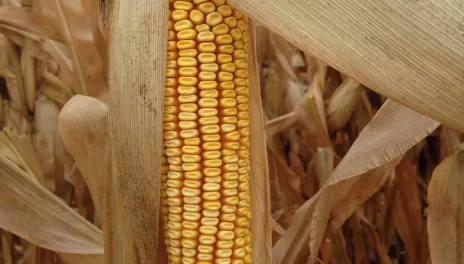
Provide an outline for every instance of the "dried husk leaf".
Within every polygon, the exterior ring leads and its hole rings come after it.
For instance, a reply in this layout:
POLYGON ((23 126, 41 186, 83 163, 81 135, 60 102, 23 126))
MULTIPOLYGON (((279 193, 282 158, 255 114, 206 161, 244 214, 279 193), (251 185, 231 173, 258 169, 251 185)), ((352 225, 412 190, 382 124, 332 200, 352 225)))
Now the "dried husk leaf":
POLYGON ((26 40, 26 44, 25 47, 21 53, 21 69, 24 82, 24 87, 26 100, 29 110, 32 111, 35 105, 36 86, 35 71, 35 59, 31 55, 31 54, 26 51, 29 46, 33 45, 32 40, 26 40))
POLYGON ((18 29, 20 32, 23 31, 33 35, 39 40, 48 39, 55 40, 63 43, 63 39, 51 21, 47 18, 40 14, 31 11, 25 8, 17 7, 0 7, 0 26, 7 26, 18 29))
POLYGON ((372 247, 376 249, 377 250, 380 261, 381 264, 394 264, 391 260, 388 255, 388 252, 383 241, 382 242, 378 232, 375 228, 373 224, 362 214, 358 211, 355 214, 355 219, 360 221, 362 222, 362 226, 365 232, 367 238, 372 247))
POLYGON ((282 237, 274 247, 275 258, 278 263, 292 263, 307 250, 306 244, 310 236, 310 247, 312 262, 316 256, 328 222, 330 221, 331 230, 338 228, 357 208, 361 204, 377 191, 398 162, 400 157, 409 149, 435 129, 439 123, 395 102, 388 100, 373 119, 364 129, 320 191, 300 208, 295 215, 294 221, 288 230, 287 235, 282 237), (308 228, 307 223, 310 218, 312 224, 308 228))
POLYGON ((250 193, 252 218, 251 222, 253 263, 271 263, 272 245, 272 236, 270 194, 270 185, 265 135, 260 89, 259 80, 258 65, 256 59, 256 35, 251 22, 248 29, 249 38, 253 47, 250 51, 248 56, 249 66, 250 90, 249 100, 250 122, 250 161, 251 165, 250 178, 250 193))
POLYGON ((324 105, 322 96, 320 88, 321 87, 321 83, 319 79, 319 74, 316 74, 316 76, 305 95, 301 99, 297 106, 295 108, 295 112, 300 122, 305 129, 305 137, 309 139, 313 147, 326 147, 330 146, 330 140, 328 135, 328 131, 326 122, 324 105))
POLYGON ((441 146, 440 153, 441 157, 445 158, 453 154, 459 148, 461 141, 462 134, 455 130, 445 126, 442 126, 440 137, 443 143, 445 144, 441 144, 441 146))
MULTIPOLYGON (((39 160, 35 153, 30 135, 31 131, 31 124, 22 116, 20 112, 12 108, 8 107, 7 114, 5 118, 5 124, 3 128, 2 136, 5 135, 1 142, 17 156, 10 160, 12 160, 31 176, 36 178, 39 182, 44 183, 44 173, 39 160)), ((4 155, 11 157, 8 153, 4 155)))
POLYGON ((135 2, 130 0, 113 0, 110 11, 110 18, 109 77, 109 86, 111 90, 111 101, 109 105, 110 129, 110 139, 112 147, 113 177, 115 188, 115 196, 118 202, 118 217, 120 221, 121 237, 123 241, 122 255, 123 263, 155 263, 161 255, 158 249, 158 245, 164 242, 160 240, 159 229, 160 182, 161 171, 160 166, 163 145, 162 132, 163 107, 167 46, 168 1, 158 1, 144 0, 135 2))
POLYGON ((293 81, 297 81, 298 79, 289 60, 291 57, 290 53, 291 55, 294 51, 294 48, 289 47, 289 43, 284 40, 283 40, 278 36, 273 36, 271 35, 269 39, 270 39, 270 43, 272 46, 274 50, 274 54, 279 62, 281 67, 288 75, 293 81))
POLYGON ((122 237, 120 236, 117 201, 114 192, 114 188, 111 173, 111 154, 108 125, 108 108, 106 104, 94 98, 76 95, 66 104, 60 113, 59 122, 59 130, 68 150, 74 156, 76 164, 81 171, 95 203, 97 211, 101 217, 105 244, 105 263, 112 264, 122 263, 122 237))
POLYGON ((424 227, 424 221, 422 213, 422 202, 420 197, 415 169, 416 169, 407 158, 404 158, 398 166, 396 171, 397 185, 398 191, 397 189, 393 204, 392 214, 395 227, 405 245, 409 261, 417 263, 426 263, 427 259, 421 259, 421 245, 423 237, 424 227))
POLYGON ((102 93, 107 92, 106 71, 106 65, 96 45, 94 38, 92 20, 92 13, 98 11, 93 8, 83 9, 83 1, 41 0, 40 3, 41 11, 46 17, 60 25, 62 34, 65 39, 71 55, 73 74, 69 80, 74 80, 74 82, 69 82, 74 93, 81 94, 87 94, 98 97, 102 93))
POLYGON ((58 198, 48 191, 32 178, 10 161, 2 154, 0 154, 0 190, 2 194, 2 199, 0 199, 0 227, 13 233, 41 247, 56 251, 83 254, 103 254, 103 241, 101 231, 81 217, 58 198))
POLYGON ((44 177, 44 181, 43 185, 48 189, 52 191, 54 190, 55 180, 54 176, 55 168, 55 161, 53 147, 53 137, 46 133, 38 132, 33 135, 32 141, 38 158, 42 168, 43 168, 44 177))
POLYGON ((337 89, 328 101, 327 106, 326 112, 327 116, 327 125, 329 130, 332 131, 344 127, 353 113, 361 98, 362 87, 360 83, 355 80, 351 78, 347 78, 337 89))
POLYGON ((334 168, 334 154, 331 148, 318 148, 317 151, 317 160, 316 165, 315 167, 318 178, 319 184, 322 185, 326 182, 332 173, 334 168))
POLYGON ((276 134, 285 130, 292 128, 298 120, 296 114, 293 112, 289 112, 291 113, 276 118, 271 120, 266 123, 266 135, 267 137, 271 137, 276 134))
POLYGON ((42 45, 43 49, 47 52, 53 60, 53 62, 56 62, 59 66, 62 73, 69 82, 73 83, 77 82, 73 67, 73 62, 71 58, 71 53, 68 47, 64 44, 52 41, 45 41, 42 45))
POLYGON ((94 39, 94 44, 96 48, 103 63, 105 64, 104 68, 105 72, 107 69, 108 55, 107 57, 108 51, 108 27, 104 24, 108 22, 103 20, 108 19, 103 16, 105 11, 102 1, 88 0, 82 0, 83 11, 84 10, 92 13, 89 15, 92 19, 91 23, 92 27, 92 31, 94 39))
POLYGON ((17 0, 3 0, 2 3, 3 6, 8 6, 21 7, 21 3, 17 0))
POLYGON ((40 88, 40 93, 44 95, 49 99, 60 105, 64 105, 73 96, 72 93, 68 93, 64 92, 66 91, 60 90, 54 86, 47 84, 43 84, 40 88))
POLYGON ((277 190, 281 195, 286 197, 286 200, 291 203, 296 203, 300 204, 304 201, 300 194, 301 180, 295 172, 288 167, 287 161, 283 158, 281 154, 274 150, 270 150, 269 156, 272 163, 272 168, 274 172, 276 182, 276 186, 277 190))
POLYGON ((14 252, 14 248, 11 234, 4 231, 0 233, 1 242, 2 248, 2 258, 4 262, 2 263, 7 264, 13 264, 14 258, 13 260, 14 252))
POLYGON ((79 58, 77 53, 75 40, 72 35, 75 31, 83 28, 81 24, 69 23, 68 20, 71 20, 73 15, 77 15, 75 13, 69 12, 65 14, 65 11, 61 0, 42 0, 40 3, 41 11, 46 17, 50 19, 58 22, 57 24, 61 26, 61 32, 64 38, 66 43, 70 50, 73 67, 75 74, 77 82, 74 86, 75 92, 76 93, 88 95, 88 88, 85 82, 84 77, 83 68, 80 63, 79 58), (70 31, 72 26, 75 26, 74 31, 70 31))
POLYGON ((19 110, 24 114, 27 110, 26 99, 25 97, 23 81, 21 70, 20 58, 14 46, 4 35, 0 34, 0 73, 6 80, 9 95, 11 99, 12 105, 15 109, 19 110))
POLYGON ((412 147, 438 127, 439 123, 410 109, 392 101, 387 101, 368 125, 364 129, 346 155, 334 171, 329 180, 327 185, 320 190, 321 197, 316 204, 311 222, 311 230, 310 249, 312 262, 314 261, 327 224, 330 219, 332 228, 338 228, 351 214, 355 209, 377 191, 388 175, 391 169, 399 162, 398 158, 402 156, 408 149, 412 147), (370 170, 370 180, 364 179, 370 170), (351 194, 358 189, 355 197, 351 194), (353 198, 353 203, 347 200, 353 198))
POLYGON ((432 263, 436 264, 455 263, 464 264, 464 234, 463 230, 464 216, 464 177, 464 147, 462 144, 460 149, 440 163, 433 173, 428 189, 428 203, 429 201, 427 227, 429 238, 429 244, 431 259, 432 263))
POLYGON ((102 255, 80 254, 75 254, 58 252, 57 253, 61 260, 64 264, 102 264, 103 262, 103 257, 102 255))
POLYGON ((462 16, 463 7, 459 1, 440 1, 428 0, 411 2, 397 1, 355 1, 337 0, 332 2, 297 0, 292 1, 270 0, 257 1, 241 0, 233 0, 236 7, 271 30, 282 36, 304 51, 323 61, 381 94, 395 100, 462 132, 464 131, 464 120, 462 116, 464 112, 464 77, 461 73, 464 69, 464 54, 460 52, 464 49, 463 37, 459 23, 449 23, 449 21, 459 21, 462 16))
POLYGON ((56 181, 64 181, 64 165, 66 162, 66 150, 63 143, 61 138, 58 132, 58 117, 60 110, 56 103, 55 103, 48 98, 42 94, 39 94, 35 105, 35 110, 34 127, 36 132, 41 133, 47 134, 53 138, 54 169, 54 177, 56 181))
POLYGON ((44 71, 42 76, 45 82, 51 86, 55 87, 54 88, 64 94, 63 95, 63 96, 71 98, 73 95, 72 90, 67 86, 65 82, 64 82, 57 76, 53 74, 48 71, 44 71))

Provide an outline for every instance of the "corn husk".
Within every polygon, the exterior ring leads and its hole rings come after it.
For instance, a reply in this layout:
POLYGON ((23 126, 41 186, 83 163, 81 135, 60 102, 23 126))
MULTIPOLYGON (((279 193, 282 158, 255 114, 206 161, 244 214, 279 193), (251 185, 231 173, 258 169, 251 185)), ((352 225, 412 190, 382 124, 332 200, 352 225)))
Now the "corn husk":
POLYGON ((294 221, 285 236, 281 238, 273 248, 277 263, 292 263, 300 257, 303 251, 308 249, 306 245, 309 240, 311 261, 315 261, 319 248, 329 219, 332 228, 338 228, 354 211, 359 205, 370 197, 380 187, 405 151, 434 130, 440 124, 416 112, 391 101, 387 101, 381 110, 366 127, 346 156, 334 171, 325 185, 321 190, 300 208, 296 215, 298 221, 294 221), (360 190, 356 197, 350 194, 354 190, 360 190), (308 218, 312 220, 309 227, 305 224, 308 218), (389 138, 388 145, 383 139, 389 138), (346 201, 351 198, 351 202, 346 201))
POLYGON ((109 65, 109 87, 111 87, 111 97, 109 117, 110 139, 112 150, 112 166, 115 196, 117 200, 120 223, 121 237, 124 242, 121 249, 122 263, 151 263, 162 257, 162 253, 158 249, 158 244, 162 244, 159 235, 159 225, 160 179, 161 172, 159 164, 162 152, 162 117, 164 84, 165 80, 167 31, 168 11, 167 2, 146 0, 137 2, 120 0, 112 2, 110 17, 111 27, 119 29, 110 32, 109 65))
POLYGON ((408 3, 379 1, 371 2, 344 1, 338 0, 330 3, 298 0, 294 1, 267 0, 261 1, 233 0, 235 6, 253 19, 257 20, 269 29, 284 37, 302 50, 327 63, 378 92, 458 130, 464 132, 464 122, 461 117, 464 110, 464 95, 463 88, 464 78, 460 74, 464 67, 464 57, 459 51, 463 48, 460 39, 460 27, 456 24, 452 27, 447 23, 448 19, 460 19, 461 13, 454 2, 440 2, 436 7, 433 1, 408 3), (436 8, 445 12, 447 18, 430 15, 436 12, 436 8), (435 52, 434 56, 423 56, 431 50, 435 52), (370 32, 376 32, 375 37, 370 32), (443 35, 439 32, 449 32, 443 35))
POLYGON ((463 190, 462 177, 464 173, 463 168, 463 151, 461 146, 456 152, 444 160, 434 171, 428 190, 429 209, 428 214, 427 229, 429 234, 429 238, 431 259, 433 263, 463 263, 464 261, 462 254, 463 250, 463 239, 462 224, 464 216, 462 208, 463 206, 463 190))

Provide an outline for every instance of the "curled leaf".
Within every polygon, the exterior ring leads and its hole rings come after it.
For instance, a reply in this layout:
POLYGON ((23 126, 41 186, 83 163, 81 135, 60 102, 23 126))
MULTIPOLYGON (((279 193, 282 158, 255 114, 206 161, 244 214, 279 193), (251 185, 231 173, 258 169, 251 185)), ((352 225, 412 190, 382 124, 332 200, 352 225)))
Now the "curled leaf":
POLYGON ((0 154, 0 191, 2 194, 0 201, 0 227, 13 233, 41 247, 56 251, 81 254, 103 254, 103 241, 101 231, 76 213, 63 202, 42 186, 35 180, 19 168, 2 154, 0 154))
POLYGON ((432 178, 429 185, 428 192, 429 207, 428 214, 427 228, 429 236, 429 244, 432 263, 436 264, 455 263, 464 263, 464 233, 463 231, 464 217, 464 148, 461 144, 461 147, 452 155, 447 158, 434 170, 432 178))
POLYGON ((362 132, 319 192, 308 201, 297 211, 293 222, 286 235, 281 238, 274 247, 277 263, 292 263, 307 250, 307 243, 309 240, 312 261, 314 261, 329 221, 332 230, 337 228, 363 203, 378 190, 390 172, 396 165, 401 157, 406 151, 433 131, 439 123, 410 109, 392 101, 388 100, 362 132), (311 221, 310 227, 306 224, 311 221))

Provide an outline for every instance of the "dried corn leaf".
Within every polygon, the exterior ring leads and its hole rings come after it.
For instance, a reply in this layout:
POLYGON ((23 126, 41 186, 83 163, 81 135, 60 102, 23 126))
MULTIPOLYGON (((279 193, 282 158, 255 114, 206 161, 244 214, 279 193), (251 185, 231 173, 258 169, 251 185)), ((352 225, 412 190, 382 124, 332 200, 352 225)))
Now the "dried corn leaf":
POLYGON ((101 255, 79 254, 75 254, 58 252, 57 253, 63 263, 64 264, 103 264, 103 256, 101 255))
POLYGON ((12 107, 24 113, 27 111, 27 107, 24 89, 23 79, 22 75, 21 70, 20 58, 15 47, 5 36, 0 34, 0 75, 5 78, 7 84, 8 92, 10 96, 12 104, 12 107))
POLYGON ((0 236, 1 240, 0 240, 2 248, 2 259, 4 264, 13 264, 15 260, 14 259, 14 248, 11 234, 4 231, 0 232, 0 236))
POLYGON ((26 44, 25 47, 21 53, 21 69, 24 82, 24 87, 26 100, 29 110, 32 111, 35 105, 36 86, 35 71, 35 59, 27 51, 33 44, 31 40, 26 40, 26 44))
POLYGON ((81 217, 70 208, 14 164, 10 161, 2 154, 0 154, 0 191, 2 194, 2 199, 0 199, 0 225, 1 227, 42 247, 52 250, 63 252, 85 254, 103 254, 103 243, 101 231, 81 217))
POLYGON ((451 155, 458 149, 461 141, 461 136, 462 134, 455 130, 445 126, 443 126, 440 135, 441 139, 444 144, 441 144, 441 148, 440 151, 441 157, 445 158, 451 155))
POLYGON ((60 110, 58 106, 52 101, 48 98, 41 94, 39 94, 35 106, 35 110, 34 127, 36 132, 46 134, 52 137, 53 141, 54 167, 54 179, 59 182, 64 180, 64 167, 66 163, 66 151, 64 145, 60 136, 58 132, 58 115, 60 110))
POLYGON ((91 24, 92 12, 98 11, 93 9, 84 9, 82 1, 44 0, 40 0, 40 9, 43 15, 61 26, 61 32, 65 39, 69 49, 72 62, 73 74, 69 80, 74 80, 74 82, 69 82, 74 93, 96 96, 107 90, 106 76, 106 66, 94 41, 93 29, 91 24))
POLYGON ((72 94, 68 94, 61 90, 60 90, 53 86, 48 84, 45 84, 40 87, 40 92, 47 97, 47 98, 60 105, 64 105, 72 97, 72 94))
POLYGON ((405 245, 408 256, 408 260, 414 263, 426 263, 427 259, 421 259, 421 244, 423 239, 424 227, 424 221, 422 211, 422 202, 420 197, 415 168, 407 158, 404 158, 398 166, 396 171, 397 185, 398 189, 395 196, 392 211, 393 220, 397 231, 405 245))
POLYGON ((121 237, 124 241, 122 251, 123 263, 153 263, 161 256, 157 245, 165 241, 160 240, 159 228, 160 183, 161 169, 159 165, 162 153, 162 131, 163 107, 167 46, 168 2, 147 0, 133 1, 113 0, 110 12, 110 28, 115 29, 110 31, 109 74, 109 87, 111 87, 111 100, 109 116, 110 120, 110 138, 112 149, 113 177, 118 208, 118 217, 120 221, 121 237))
POLYGON ((121 254, 122 247, 117 210, 117 202, 114 192, 114 188, 111 173, 110 149, 108 123, 108 107, 98 99, 77 95, 68 102, 60 113, 59 122, 59 127, 60 133, 68 149, 74 157, 77 165, 80 170, 89 188, 99 214, 101 216, 105 243, 105 263, 112 264, 123 263, 121 254))
POLYGON ((318 180, 321 187, 327 180, 332 173, 334 168, 334 154, 331 148, 318 148, 317 151, 317 161, 315 167, 318 178, 318 180))
POLYGON ((462 146, 452 155, 447 158, 434 170, 433 175, 428 188, 428 195, 429 205, 427 226, 429 237, 429 244, 432 263, 437 264, 459 263, 460 264, 464 263, 464 234, 463 230, 464 216, 464 147, 462 146))
POLYGON ((291 263, 307 250, 305 246, 310 236, 311 257, 313 261, 317 255, 321 241, 326 230, 326 225, 330 221, 332 228, 338 228, 354 211, 361 204, 376 192, 391 171, 404 153, 436 128, 439 123, 393 101, 387 101, 370 123, 366 126, 344 158, 333 172, 326 184, 313 198, 308 201, 298 210, 286 236, 282 237, 274 247, 277 263, 291 263), (311 219, 310 229, 306 224, 311 219))
POLYGON ((250 161, 251 165, 250 178, 250 187, 251 209, 253 216, 251 223, 253 255, 253 262, 258 263, 271 263, 272 241, 272 236, 270 196, 270 185, 265 135, 263 115, 259 81, 259 68, 256 59, 256 33, 251 22, 248 28, 250 37, 252 48, 248 58, 249 62, 250 90, 249 102, 250 114, 250 161))
POLYGON ((347 78, 337 89, 332 95, 327 104, 327 108, 326 112, 327 116, 327 125, 330 131, 332 131, 344 127, 353 113, 361 98, 362 87, 360 83, 355 80, 351 78, 347 78))
POLYGON ((83 11, 87 11, 91 14, 87 15, 92 18, 91 24, 92 26, 92 31, 94 39, 94 43, 102 61, 106 65, 104 66, 105 72, 107 69, 108 55, 108 27, 104 24, 108 22, 103 20, 108 19, 103 16, 107 10, 104 10, 104 5, 102 1, 88 0, 82 0, 83 11))
MULTIPOLYGON (((291 204, 295 203, 300 204, 304 201, 301 196, 300 192, 301 184, 301 180, 299 176, 289 167, 285 159, 276 151, 270 149, 269 158, 272 164, 270 169, 274 172, 276 183, 276 187, 280 197, 281 198, 285 197, 287 202, 291 204)), ((281 202, 284 201, 280 198, 281 202)))
POLYGON ((388 252, 385 245, 383 241, 381 241, 379 233, 375 228, 371 222, 361 213, 358 211, 355 215, 355 219, 358 220, 358 219, 362 222, 362 226, 364 230, 367 240, 368 240, 371 247, 376 249, 378 254, 379 258, 381 264, 391 264, 393 263, 389 257, 388 252))
POLYGON ((54 190, 55 183, 54 174, 55 170, 54 165, 55 167, 55 161, 53 147, 53 137, 45 133, 41 133, 39 132, 33 135, 33 144, 38 158, 42 168, 43 168, 44 178, 44 186, 48 189, 52 191, 54 190))
POLYGON ((39 40, 48 39, 63 42, 63 38, 58 32, 56 28, 51 21, 47 18, 39 14, 24 8, 14 7, 0 7, 0 26, 7 26, 18 29, 18 32, 26 32, 32 35, 39 40))
POLYGON ((320 190, 321 196, 315 207, 311 224, 312 235, 310 241, 311 258, 314 260, 324 233, 327 222, 330 221, 332 227, 337 228, 349 217, 356 208, 378 190, 388 174, 398 161, 396 160, 412 147, 438 127, 439 123, 408 108, 391 101, 387 101, 368 125, 363 130, 347 154, 334 171, 329 179, 328 184, 320 190))
POLYGON ((315 78, 305 94, 301 99, 295 109, 295 113, 305 129, 303 134, 310 142, 313 147, 326 147, 330 146, 330 142, 326 121, 326 117, 323 100, 320 88, 319 74, 316 74, 315 78))
POLYGON ((284 130, 289 129, 293 127, 297 120, 297 117, 294 112, 290 112, 292 113, 287 114, 271 120, 266 123, 266 137, 270 137, 284 130))
POLYGON ((52 41, 45 41, 42 46, 45 51, 48 53, 53 60, 55 62, 59 65, 60 69, 65 77, 69 82, 73 83, 77 82, 76 78, 76 74, 74 72, 73 62, 71 58, 71 52, 67 46, 61 43, 56 42, 52 41))
POLYGON ((412 1, 355 1, 351 0, 319 1, 296 0, 292 1, 270 0, 253 1, 245 0, 233 0, 234 4, 252 19, 256 19, 271 30, 281 35, 301 49, 361 82, 368 87, 417 111, 434 118, 460 131, 464 131, 464 120, 462 116, 464 112, 464 56, 462 52, 464 45, 461 24, 456 22, 462 19, 463 7, 459 1, 436 1, 432 0, 412 1))

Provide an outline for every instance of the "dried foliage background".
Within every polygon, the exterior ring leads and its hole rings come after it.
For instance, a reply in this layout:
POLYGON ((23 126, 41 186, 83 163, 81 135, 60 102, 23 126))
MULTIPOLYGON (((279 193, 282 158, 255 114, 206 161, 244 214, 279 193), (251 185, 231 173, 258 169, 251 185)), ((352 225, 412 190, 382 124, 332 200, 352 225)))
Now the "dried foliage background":
MULTIPOLYGON (((299 49, 286 40, 255 23, 258 66, 264 116, 271 192, 273 256, 274 263, 305 263, 312 261, 337 264, 342 263, 463 263, 463 242, 464 155, 462 134, 404 106, 389 100, 299 49)), ((0 161, 0 263, 10 264, 67 263, 103 263, 103 238, 100 223, 107 221, 99 203, 112 194, 99 194, 99 187, 103 186, 108 167, 98 168, 98 162, 87 167, 79 166, 86 177, 86 182, 76 164, 82 161, 69 142, 80 138, 60 137, 60 132, 79 128, 81 124, 62 122, 59 132, 58 122, 60 110, 76 94, 89 95, 107 102, 107 67, 108 33, 100 18, 100 7, 97 1, 23 0, 2 0, 0 10, 0 161)), ((96 150, 91 157, 107 165, 99 151, 107 148, 104 138, 100 141, 95 139, 96 150)), ((104 109, 96 99, 85 106, 105 114, 104 109)), ((68 108, 82 109, 78 96, 68 108)))

